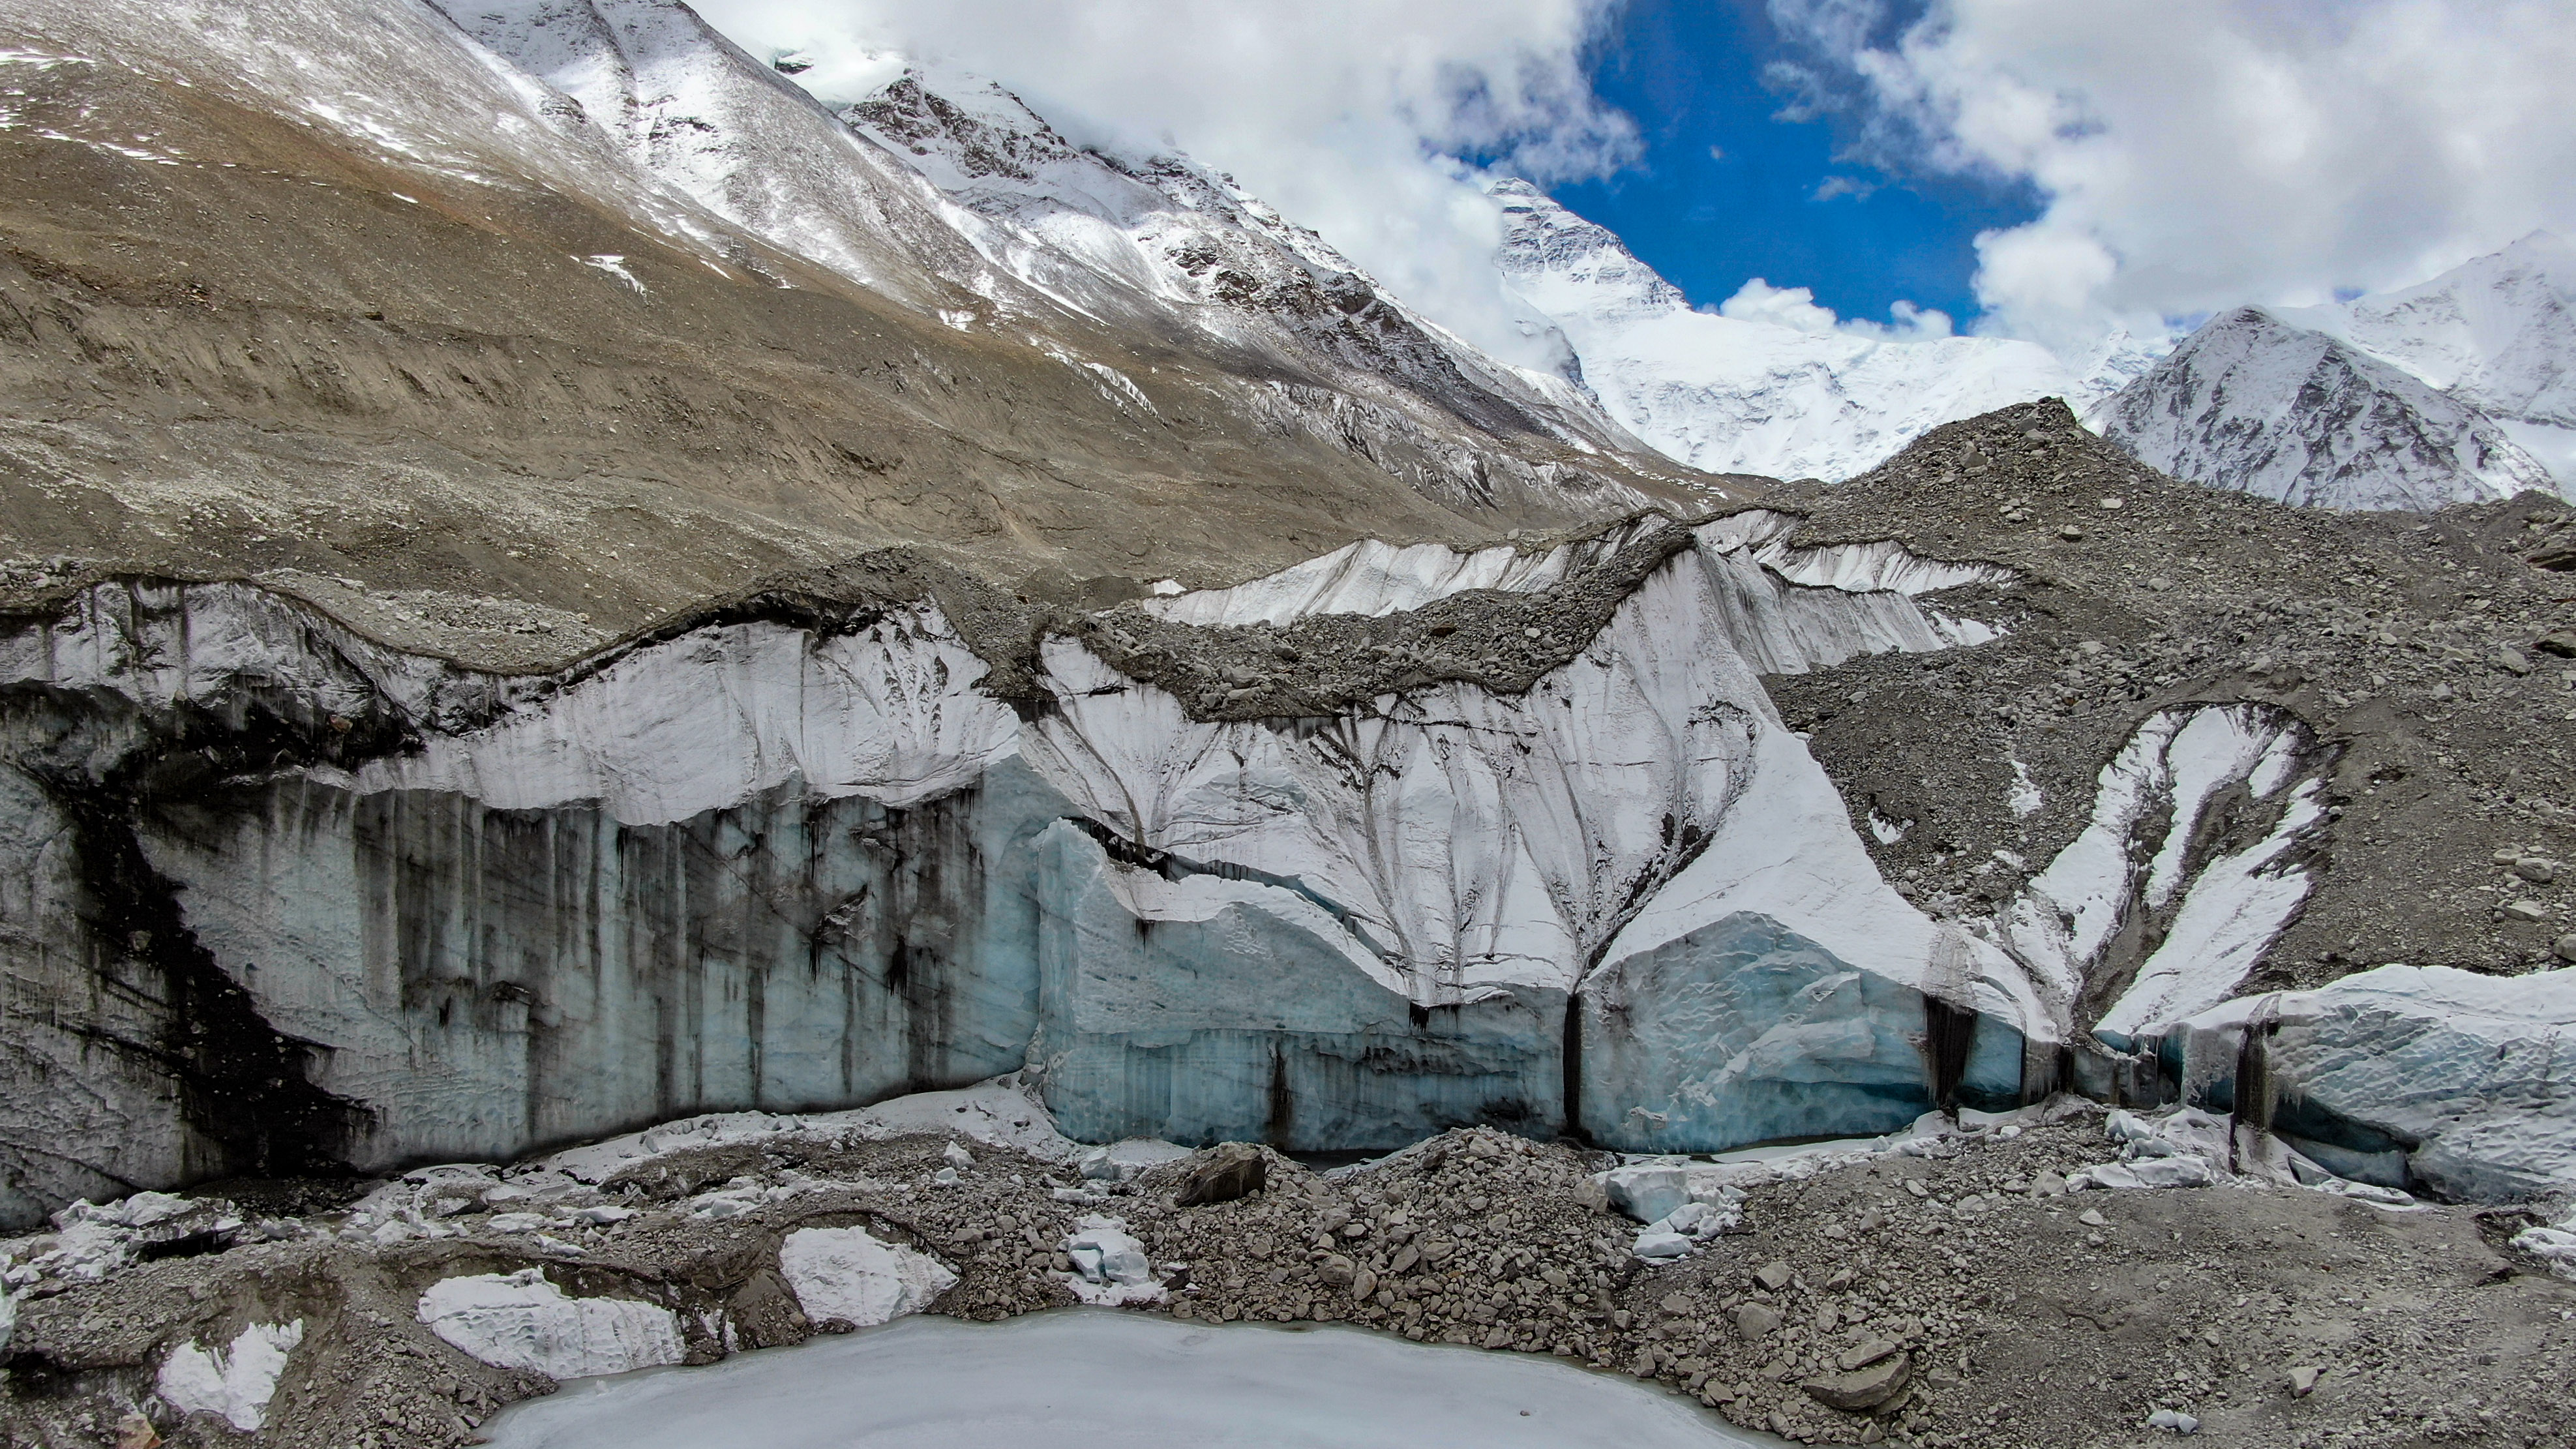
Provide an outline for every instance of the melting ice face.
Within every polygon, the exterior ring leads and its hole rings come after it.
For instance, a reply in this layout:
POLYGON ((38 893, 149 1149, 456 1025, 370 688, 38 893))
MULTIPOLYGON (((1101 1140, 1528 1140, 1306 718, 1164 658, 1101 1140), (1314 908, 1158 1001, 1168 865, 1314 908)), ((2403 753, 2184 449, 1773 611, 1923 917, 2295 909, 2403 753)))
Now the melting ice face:
POLYGON ((1482 1449, 1612 1442, 1626 1449, 1742 1449, 1779 1442, 1733 1430, 1711 1415, 1656 1388, 1548 1359, 1428 1346, 1348 1328, 1213 1327, 1113 1312, 1073 1309, 988 1326, 924 1315, 886 1328, 733 1358, 712 1367, 631 1375, 516 1406, 484 1426, 495 1449, 822 1449, 863 1443, 874 1449, 1092 1449, 1240 1444, 1325 1449, 1482 1449))

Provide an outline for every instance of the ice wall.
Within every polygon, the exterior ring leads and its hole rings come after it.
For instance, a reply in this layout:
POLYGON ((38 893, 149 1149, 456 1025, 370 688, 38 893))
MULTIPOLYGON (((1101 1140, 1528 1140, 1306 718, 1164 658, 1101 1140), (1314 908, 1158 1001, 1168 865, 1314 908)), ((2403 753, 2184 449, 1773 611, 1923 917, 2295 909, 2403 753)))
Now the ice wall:
MULTIPOLYGON (((1052 707, 1007 706, 978 687, 988 668, 929 603, 717 622, 629 645, 553 679, 503 679, 379 649, 277 596, 237 585, 92 590, 54 624, 0 640, 10 730, 33 749, 0 775, 15 804, 0 889, 62 934, 12 943, 12 989, 46 1004, 13 1038, 0 1086, 71 1144, 62 1164, 9 1163, 18 1218, 76 1191, 294 1165, 221 1134, 220 1085, 261 1072, 295 1091, 305 1157, 374 1168, 427 1158, 495 1157, 700 1111, 825 1109, 1032 1067, 1052 1110, 1082 1137, 1264 1138, 1299 1148, 1381 1148, 1471 1120, 1700 1150, 1902 1119, 1942 1094, 2015 1091, 2023 1040, 2053 1041, 2048 1017, 2003 954, 1938 930, 1880 882, 1827 778, 1772 713, 1759 674, 1824 667, 1864 651, 1952 647, 1903 589, 1796 584, 1754 556, 1778 519, 1724 519, 1637 584, 1580 653, 1518 696, 1450 681, 1295 722, 1210 722, 1060 636, 1029 661, 1052 707), (192 1029, 181 977, 234 1004, 241 1043, 176 1083, 154 1077, 149 1049, 192 1029), (1974 1070, 1938 1062, 1933 1019, 1973 1022, 1974 1070), (135 1049, 92 1063, 102 1026, 135 1049)), ((1619 535, 1527 556, 1395 549, 1171 604, 1174 617, 1405 607, 1486 587, 1542 592, 1594 563, 1619 535)))
POLYGON ((2155 1027, 2178 1047, 2187 1088, 2240 1110, 2237 1074, 2247 1031, 2257 1034, 2270 1081, 2269 1114, 2277 1130, 2339 1171, 2385 1156, 2403 1161, 2401 1186, 2422 1185, 2442 1195, 2473 1200, 2554 1199, 2576 1194, 2576 985, 2576 971, 2497 978, 2448 968, 2389 965, 2311 991, 2253 996, 2155 1027))

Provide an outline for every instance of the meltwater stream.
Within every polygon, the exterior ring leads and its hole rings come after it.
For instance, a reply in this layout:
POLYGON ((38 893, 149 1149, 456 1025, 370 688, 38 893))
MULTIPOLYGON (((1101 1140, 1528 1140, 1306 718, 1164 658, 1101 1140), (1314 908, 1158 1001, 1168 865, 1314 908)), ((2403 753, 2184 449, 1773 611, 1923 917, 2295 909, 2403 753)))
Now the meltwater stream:
POLYGON ((1353 1328, 1194 1324, 1111 1310, 1075 1309, 1029 1315, 994 1326, 923 1314, 868 1331, 733 1357, 711 1367, 656 1369, 583 1383, 509 1409, 483 1427, 495 1449, 1132 1449, 1138 1446, 1262 1446, 1266 1449, 1482 1449, 1614 1442, 1626 1449, 1748 1449, 1782 1442, 1734 1430, 1710 1414, 1653 1386, 1543 1357, 1431 1346, 1353 1328))

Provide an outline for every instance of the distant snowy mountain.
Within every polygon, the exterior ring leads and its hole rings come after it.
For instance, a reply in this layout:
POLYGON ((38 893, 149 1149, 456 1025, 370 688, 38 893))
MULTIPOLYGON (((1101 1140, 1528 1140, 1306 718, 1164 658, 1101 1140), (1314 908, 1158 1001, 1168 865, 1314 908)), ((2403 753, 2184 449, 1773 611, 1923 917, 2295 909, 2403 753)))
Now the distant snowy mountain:
POLYGON ((1581 376, 1613 418, 1668 457, 1710 471, 1837 479, 1864 472, 1934 426, 2054 394, 2081 412, 2153 365, 2155 348, 2121 334, 2080 372, 2034 342, 1970 337, 1883 339, 1848 331, 1818 331, 1694 310, 1681 292, 1628 250, 1615 234, 1568 211, 1526 182, 1508 179, 1491 189, 1506 214, 1507 234, 1497 259, 1511 290, 1571 344, 1581 376))
POLYGON ((2576 486, 2576 247, 2547 232, 2535 232, 2497 253, 2473 260, 2424 284, 2328 306, 2277 310, 2281 320, 2328 334, 2399 368, 2495 420, 2513 441, 2549 468, 2561 487, 2576 486))
POLYGON ((2294 326, 2262 308, 2242 307, 2216 317, 2102 408, 2095 421, 2106 436, 2146 462, 2176 476, 2297 504, 2342 509, 2433 509, 2452 503, 2506 497, 2527 488, 2556 491, 2548 471, 2479 410, 2428 385, 2410 373, 2320 331, 2294 326))
MULTIPOLYGON (((674 0, 433 0, 477 41, 572 101, 565 124, 589 123, 619 142, 631 163, 777 248, 941 317, 957 328, 1017 334, 1094 377, 1107 396, 1151 415, 1132 365, 1140 337, 1251 359, 1278 381, 1249 401, 1287 426, 1344 433, 1369 454, 1451 453, 1439 491, 1472 498, 1495 481, 1428 437, 1461 420, 1484 435, 1533 437, 1583 456, 1642 451, 1575 386, 1493 358, 1406 308, 1310 231, 1293 225, 1222 177, 1180 157, 1116 158, 1075 147, 1009 92, 977 76, 911 70, 836 114, 774 65, 755 60, 674 0)), ((1559 488, 1544 464, 1517 485, 1543 495, 1559 488)))
POLYGON ((2234 310, 2208 322, 2160 366, 2096 409, 2089 421, 2143 460, 2180 477, 2301 503, 2352 509, 2427 509, 2533 489, 2560 493, 2576 482, 2576 250, 2548 233, 2535 233, 2494 255, 2478 258, 2419 286, 2327 306, 2234 310))

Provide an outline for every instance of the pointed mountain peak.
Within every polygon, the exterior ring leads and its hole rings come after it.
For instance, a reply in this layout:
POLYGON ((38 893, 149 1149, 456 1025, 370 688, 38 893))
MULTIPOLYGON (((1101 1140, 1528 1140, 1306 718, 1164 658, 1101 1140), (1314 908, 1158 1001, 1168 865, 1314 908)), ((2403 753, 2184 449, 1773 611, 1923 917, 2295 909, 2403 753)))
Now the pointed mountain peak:
POLYGON ((965 178, 1001 176, 1032 182, 1041 167, 1075 158, 1077 150, 1014 94, 988 79, 963 73, 939 74, 908 66, 899 77, 839 113, 844 122, 892 148, 919 158, 943 159, 965 178))

